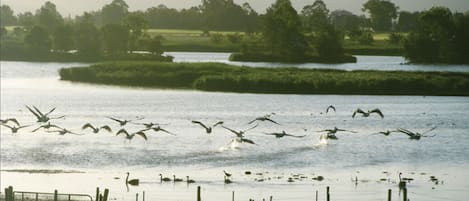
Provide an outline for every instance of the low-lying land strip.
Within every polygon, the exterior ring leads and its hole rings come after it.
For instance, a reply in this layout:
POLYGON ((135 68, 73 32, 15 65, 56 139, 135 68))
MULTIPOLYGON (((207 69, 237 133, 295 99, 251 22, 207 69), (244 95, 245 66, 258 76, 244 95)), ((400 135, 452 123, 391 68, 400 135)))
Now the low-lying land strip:
POLYGON ((351 94, 374 95, 446 95, 469 96, 469 73, 443 72, 418 72, 396 71, 350 71, 323 69, 277 68, 258 68, 234 66, 220 63, 174 63, 130 61, 126 62, 111 62, 101 63, 86 67, 65 68, 60 70, 61 80, 127 86, 185 89, 193 89, 207 91, 217 91, 251 93, 307 94, 351 94))

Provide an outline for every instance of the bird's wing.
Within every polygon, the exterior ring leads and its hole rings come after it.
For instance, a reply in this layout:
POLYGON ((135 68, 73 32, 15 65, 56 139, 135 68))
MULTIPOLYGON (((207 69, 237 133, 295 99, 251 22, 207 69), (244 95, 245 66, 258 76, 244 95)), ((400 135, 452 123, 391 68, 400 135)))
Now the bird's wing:
POLYGON ((77 133, 67 130, 66 129, 66 133, 67 133, 75 135, 85 135, 83 134, 77 133))
POLYGON ((266 135, 270 135, 274 136, 278 135, 278 133, 262 133, 266 135))
POLYGON ((12 129, 14 128, 10 126, 5 124, 1 124, 1 125, 11 129, 12 129))
POLYGON ((140 136, 146 140, 147 140, 147 136, 146 135, 143 131, 140 131, 136 133, 135 134, 140 136))
POLYGON ((365 114, 365 112, 359 108, 353 113, 352 118, 354 118, 355 117, 357 113, 365 114))
POLYGON ((129 134, 125 129, 121 129, 116 133, 116 137, 117 136, 123 133, 123 134, 127 134, 125 135, 129 136, 129 134))
POLYGON ((433 127, 430 129, 422 133, 422 135, 432 131, 436 129, 438 127, 434 126, 436 127, 433 127))
POLYGON ((241 141, 244 142, 251 144, 255 144, 255 142, 251 140, 243 138, 242 137, 241 141))
POLYGON ((244 131, 245 132, 246 132, 255 128, 260 124, 256 124, 256 125, 244 131))
POLYGON ((48 112, 45 114, 43 115, 46 116, 52 113, 56 108, 51 109, 49 112, 48 112))
POLYGON ((232 129, 228 128, 224 126, 221 126, 224 128, 228 130, 237 135, 238 135, 238 132, 232 129))
POLYGON ((305 135, 299 136, 290 134, 285 134, 285 136, 288 136, 298 138, 302 138, 307 136, 305 135))
POLYGON ((43 126, 39 126, 39 127, 31 131, 31 132, 35 132, 40 129, 44 127, 43 126))
POLYGON ((108 118, 115 121, 120 123, 124 121, 111 117, 106 117, 108 118))
POLYGON ((211 127, 217 127, 215 126, 221 125, 225 122, 222 121, 220 121, 216 123, 211 127))
POLYGON ((43 117, 45 116, 37 107, 33 106, 33 107, 38 114, 43 117))
POLYGON ((354 133, 358 133, 355 131, 342 129, 338 129, 338 131, 342 131, 354 133))
POLYGON ((397 129, 397 131, 405 134, 409 136, 414 136, 416 135, 412 132, 408 130, 402 128, 398 128, 400 129, 397 129))
POLYGON ((376 108, 377 109, 373 109, 373 110, 369 112, 372 113, 376 113, 382 117, 380 118, 384 118, 384 116, 380 109, 376 108))
POLYGON ((103 129, 109 132, 112 132, 112 129, 107 125, 103 125, 105 126, 100 127, 100 129, 103 129))
POLYGON ((62 127, 55 125, 50 124, 49 126, 52 128, 64 129, 62 127))
POLYGON ((64 115, 62 116, 50 118, 51 119, 59 119, 67 117, 64 115))
POLYGON ((30 125, 26 125, 18 127, 18 129, 26 128, 27 127, 32 126, 30 125))
POLYGON ((327 107, 326 112, 327 114, 331 108, 335 113, 336 111, 336 110, 334 106, 331 105, 327 107))
POLYGON ((19 126, 20 125, 18 121, 16 120, 18 119, 12 118, 8 119, 5 120, 7 124, 9 121, 15 122, 14 123, 19 126))
POLYGON ((159 128, 159 130, 168 134, 173 135, 177 135, 173 133, 161 128, 159 128))
POLYGON ((24 106, 32 113, 33 113, 34 116, 38 119, 42 118, 41 117, 40 115, 36 113, 36 112, 26 105, 24 106))
POLYGON ((269 118, 265 118, 266 120, 278 125, 280 125, 280 124, 273 120, 269 118))
POLYGON ((257 118, 253 120, 249 122, 247 123, 250 124, 251 124, 258 120, 257 118))
POLYGON ((86 124, 82 126, 82 130, 87 129, 85 128, 90 128, 94 130, 95 130, 95 127, 93 126, 89 123, 86 124))
POLYGON ((192 121, 192 123, 197 124, 201 126, 206 129, 207 129, 209 128, 202 123, 203 122, 197 121, 192 121))

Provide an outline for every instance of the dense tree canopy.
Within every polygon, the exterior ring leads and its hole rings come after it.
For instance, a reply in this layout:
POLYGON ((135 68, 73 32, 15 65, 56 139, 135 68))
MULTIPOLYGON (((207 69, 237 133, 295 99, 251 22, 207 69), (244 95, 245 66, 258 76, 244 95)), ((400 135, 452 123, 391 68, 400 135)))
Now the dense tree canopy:
POLYGON ((17 23, 17 19, 15 15, 14 14, 13 10, 7 5, 2 5, 0 8, 0 26, 9 26, 16 25, 17 23))
POLYGON ((31 30, 26 36, 25 38, 25 42, 31 52, 33 52, 37 54, 44 54, 50 51, 51 47, 51 40, 49 34, 46 29, 40 26, 34 26, 31 30))
POLYGON ((329 11, 325 3, 321 0, 315 0, 313 4, 311 5, 306 5, 303 9, 301 13, 302 16, 304 20, 304 26, 305 30, 310 31, 317 31, 322 29, 329 24, 328 19, 329 11))
POLYGON ((109 4, 105 5, 102 9, 101 13, 102 25, 113 24, 121 24, 128 13, 128 7, 127 3, 123 0, 114 0, 109 4))
POLYGON ((52 33, 56 28, 64 23, 63 20, 62 16, 60 14, 56 9, 56 5, 50 2, 48 0, 40 9, 36 11, 36 17, 38 25, 39 25, 45 28, 48 32, 52 33))
POLYGON ((129 36, 129 30, 124 26, 116 24, 107 24, 101 28, 102 37, 103 43, 103 47, 106 53, 112 55, 124 53, 126 52, 128 48, 129 36))
POLYGON ((399 14, 399 16, 396 27, 397 30, 403 32, 408 32, 414 30, 418 25, 418 19, 420 14, 419 12, 415 12, 401 11, 399 14))
POLYGON ((92 58, 100 55, 101 49, 101 39, 99 31, 94 25, 95 24, 84 22, 79 22, 75 27, 74 39, 76 47, 77 51, 78 49, 78 54, 82 56, 83 57, 92 58))
POLYGON ((72 25, 66 24, 65 25, 61 25, 57 27, 53 33, 53 49, 59 51, 66 51, 71 50, 74 48, 74 44, 73 37, 74 31, 72 25))
POLYGON ((396 18, 397 16, 397 11, 398 7, 393 3, 389 1, 385 0, 368 0, 364 5, 363 3, 363 8, 362 10, 369 13, 371 19, 372 25, 376 32, 377 31, 387 31, 391 30, 392 26, 392 20, 396 18))

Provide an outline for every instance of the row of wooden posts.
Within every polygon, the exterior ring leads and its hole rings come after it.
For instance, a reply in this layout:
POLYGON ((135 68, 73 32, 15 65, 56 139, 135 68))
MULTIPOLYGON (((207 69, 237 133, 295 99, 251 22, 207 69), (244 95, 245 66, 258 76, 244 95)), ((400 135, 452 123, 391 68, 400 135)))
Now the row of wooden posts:
MULTIPOLYGON (((99 187, 96 190, 96 194, 95 201, 108 201, 109 193, 109 189, 105 189, 103 193, 101 193, 99 187)), ((9 188, 5 188, 5 201, 15 201, 14 191, 12 186, 7 187, 9 188)), ((326 188, 326 201, 330 201, 331 199, 330 192, 330 188, 328 185, 326 188)), ((197 188, 197 201, 202 201, 201 194, 201 188, 199 185, 197 188)), ((407 189, 403 187, 403 201, 409 201, 407 197, 407 189)), ((388 191, 387 200, 390 201, 392 200, 392 191, 390 188, 388 191)), ((58 199, 58 195, 59 195, 57 190, 55 190, 53 194, 54 196, 54 201, 59 201, 58 199)), ((145 191, 143 191, 142 196, 142 201, 145 201, 145 191)), ((233 190, 232 195, 232 201, 235 201, 235 193, 233 190)), ((36 195, 36 201, 39 201, 38 196, 41 193, 35 193, 36 195)), ((316 191, 316 193, 315 200, 318 201, 318 191, 316 191)), ((139 201, 139 195, 137 192, 136 197, 136 201, 139 201)), ((70 200, 72 194, 68 194, 68 199, 70 200)), ((273 201, 273 196, 270 196, 270 197, 269 201, 273 201)), ((254 199, 249 199, 249 201, 254 201, 254 199)), ((25 199, 22 195, 22 201, 25 199)), ((33 192, 29 192, 27 193, 31 193, 33 192)), ((262 200, 265 201, 265 199, 262 200)), ((80 194, 75 194, 78 195, 80 194)))

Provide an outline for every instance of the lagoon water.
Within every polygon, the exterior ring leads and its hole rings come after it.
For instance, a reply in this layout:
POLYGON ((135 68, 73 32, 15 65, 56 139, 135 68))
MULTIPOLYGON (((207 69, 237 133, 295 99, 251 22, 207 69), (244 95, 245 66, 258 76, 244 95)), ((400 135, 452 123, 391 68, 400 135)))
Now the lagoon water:
MULTIPOLYGON (((219 93, 193 91, 134 88, 84 84, 60 81, 57 72, 60 67, 87 65, 82 64, 11 62, 1 62, 1 119, 16 117, 23 124, 34 124, 16 134, 11 134, 8 128, 1 127, 1 189, 11 185, 17 190, 51 192, 55 189, 65 193, 86 193, 94 196, 95 187, 110 188, 111 200, 135 200, 135 193, 145 191, 147 200, 180 201, 195 199, 197 185, 202 186, 202 198, 207 201, 230 200, 234 190, 236 200, 261 199, 272 195, 275 200, 299 201, 314 200, 317 189, 320 200, 324 200, 325 186, 331 186, 331 196, 333 200, 385 200, 388 188, 393 190, 393 200, 401 199, 397 185, 399 172, 414 179, 408 186, 410 200, 446 200, 465 201, 469 196, 469 123, 469 97, 464 97, 294 95, 219 93), (137 122, 157 122, 177 136, 148 132, 148 142, 138 137, 129 142, 124 137, 104 132, 97 135, 80 129, 87 122, 97 125, 109 124, 116 133, 121 127, 106 116, 128 119, 145 118, 137 122), (191 119, 206 122, 225 121, 224 126, 240 130, 252 127, 246 123, 255 118, 272 112, 276 113, 272 118, 282 125, 277 125, 261 122, 258 127, 248 132, 246 136, 258 145, 241 144, 236 149, 228 146, 234 134, 220 127, 216 127, 211 135, 205 134, 202 128, 190 123, 191 119), (85 135, 59 135, 42 131, 35 133, 29 132, 36 127, 34 116, 23 105, 34 105, 44 111, 56 107, 53 115, 66 115, 66 119, 54 120, 55 124, 85 135), (394 133, 387 137, 371 133, 399 128, 422 132, 433 127, 438 127, 428 134, 436 136, 413 141, 403 134, 394 133), (338 133, 339 140, 320 143, 318 130, 336 127, 355 131, 359 133, 338 133), (351 118, 353 111, 358 107, 365 109, 381 108, 385 116, 384 120, 374 115, 368 118, 351 118), (188 185, 181 183, 160 183, 159 172, 170 177, 174 174, 183 179, 187 174, 198 183, 188 185), (283 131, 299 135, 308 135, 304 138, 275 138, 263 133, 283 131), (140 178, 141 186, 126 188, 124 181, 126 172, 131 172, 131 178, 140 178), (53 174, 20 172, 15 170, 54 170, 77 171, 81 173, 61 173, 53 174), (223 181, 223 170, 232 173, 234 183, 225 185, 223 181), (308 178, 290 183, 286 180, 294 174, 301 174, 308 178), (333 104, 338 112, 325 114, 326 107, 333 104), (324 182, 310 179, 319 175, 324 176, 324 182), (437 184, 430 181, 430 176, 434 176, 441 181, 437 184), (245 170, 253 171, 253 175, 244 175, 245 170), (351 178, 358 178, 359 182, 352 182, 351 178)), ((141 125, 127 125, 126 129, 132 132, 142 129, 141 125)), ((177 61, 209 60, 176 56, 177 61)))

